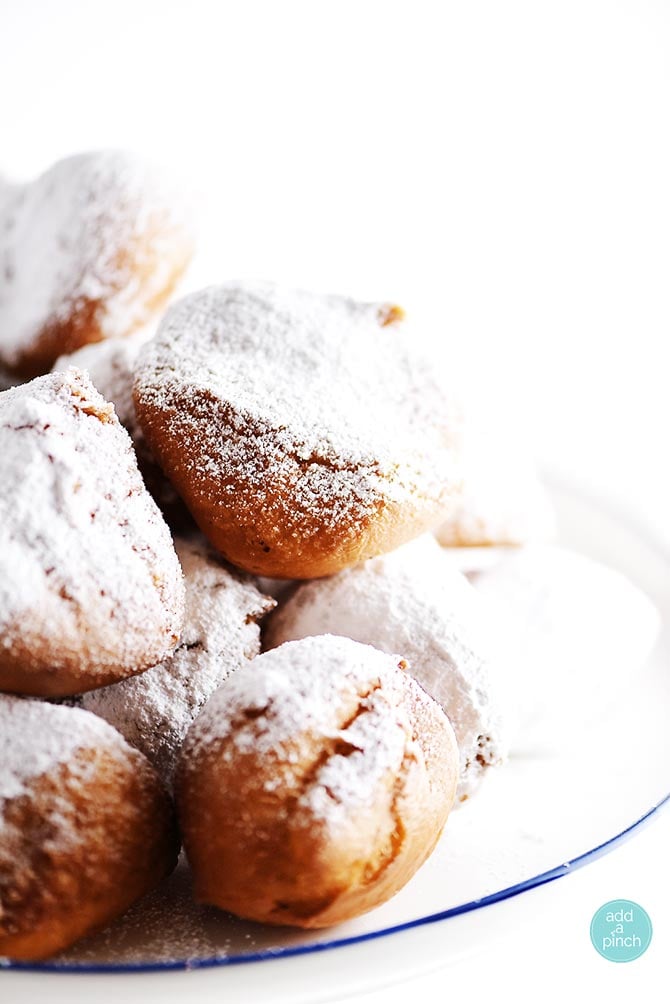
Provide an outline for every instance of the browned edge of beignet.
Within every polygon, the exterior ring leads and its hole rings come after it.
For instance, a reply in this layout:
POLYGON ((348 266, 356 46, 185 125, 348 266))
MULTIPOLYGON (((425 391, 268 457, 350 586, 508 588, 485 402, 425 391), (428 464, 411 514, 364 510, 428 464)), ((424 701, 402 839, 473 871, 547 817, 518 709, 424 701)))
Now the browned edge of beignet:
MULTIPOLYGON (((392 702, 380 725, 391 729, 398 726, 396 715, 406 713, 410 724, 398 773, 386 772, 364 803, 354 802, 333 819, 310 806, 335 797, 316 777, 333 756, 375 755, 374 750, 362 751, 347 739, 347 729, 368 710, 379 688, 374 680, 343 700, 337 710, 338 727, 325 736, 296 725, 293 737, 269 752, 259 753, 251 742, 236 746, 235 733, 202 745, 198 720, 194 724, 183 749, 175 786, 184 843, 194 873, 196 898, 248 919, 271 924, 316 928, 334 925, 369 911, 394 895, 433 852, 453 804, 458 774, 458 753, 452 728, 441 709, 408 674, 398 669, 392 702)), ((251 705, 240 714, 238 730, 274 719, 272 705, 262 711, 251 705)), ((243 672, 263 672, 252 665, 243 672)))
POLYGON ((26 793, 5 800, 0 821, 0 955, 19 960, 45 959, 112 921, 174 869, 179 849, 179 839, 171 799, 150 764, 136 750, 119 757, 114 749, 85 747, 77 751, 69 763, 64 763, 28 783, 26 793))
MULTIPOLYGON (((446 489, 438 499, 411 495, 399 502, 379 495, 374 512, 357 511, 355 524, 328 519, 328 513, 302 512, 298 521, 291 507, 293 486, 286 487, 280 476, 269 469, 263 478, 263 504, 259 506, 255 489, 250 491, 244 471, 236 478, 234 469, 219 471, 215 465, 196 464, 193 453, 183 448, 183 430, 201 429, 203 435, 213 435, 204 429, 222 429, 222 435, 233 435, 240 422, 225 403, 216 399, 209 391, 194 387, 176 402, 157 407, 152 398, 135 391, 135 406, 147 443, 205 536, 228 561, 249 573, 275 578, 308 579, 331 575, 358 562, 395 549, 435 525, 443 514, 449 493, 446 489)), ((301 477, 301 463, 295 459, 295 480, 301 477)))

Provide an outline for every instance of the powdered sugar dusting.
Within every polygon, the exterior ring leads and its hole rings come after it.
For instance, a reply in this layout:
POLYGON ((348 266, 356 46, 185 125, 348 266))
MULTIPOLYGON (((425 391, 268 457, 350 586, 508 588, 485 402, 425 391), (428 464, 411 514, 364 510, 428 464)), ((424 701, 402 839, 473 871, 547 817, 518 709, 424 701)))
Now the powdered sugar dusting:
POLYGON ((5 198, 0 193, 0 355, 8 366, 16 365, 24 352, 37 342, 46 325, 64 322, 85 303, 97 304, 96 320, 103 337, 124 336, 150 319, 155 305, 191 257, 193 238, 189 211, 171 183, 154 167, 121 150, 76 155, 59 162, 31 184, 5 189, 5 198))
MULTIPOLYGON (((28 783, 62 764, 68 763, 75 751, 82 748, 114 745, 119 750, 126 748, 121 736, 104 722, 87 713, 34 700, 0 695, 0 808, 4 800, 24 795, 28 783)), ((0 811, 0 830, 3 825, 3 815, 0 811)))
POLYGON ((395 688, 389 693, 378 689, 363 700, 364 714, 359 714, 349 726, 339 731, 337 738, 346 744, 347 754, 332 754, 314 775, 313 782, 299 800, 298 806, 307 808, 312 816, 334 822, 338 814, 344 820, 352 809, 368 804, 375 797, 380 785, 389 785, 399 776, 409 746, 414 746, 410 718, 402 709, 402 699, 395 688))
POLYGON ((59 357, 52 370, 58 371, 74 366, 87 372, 94 385, 107 400, 113 403, 119 420, 129 433, 133 442, 139 466, 148 489, 156 500, 164 513, 168 515, 182 514, 183 506, 174 488, 165 476, 153 457, 146 441, 136 414, 133 398, 133 388, 136 360, 141 347, 155 335, 155 325, 148 325, 124 338, 112 338, 85 346, 75 352, 59 357))
POLYGON ((53 668, 77 664, 93 679, 121 666, 130 672, 168 655, 178 638, 183 614, 183 582, 167 527, 142 482, 127 433, 120 427, 113 410, 81 372, 74 369, 42 377, 0 395, 0 649, 11 650, 20 640, 30 645, 33 655, 53 668))
POLYGON ((70 354, 59 357, 53 367, 53 371, 62 371, 72 366, 87 372, 93 384, 105 399, 113 403, 120 423, 126 428, 134 442, 143 437, 136 417, 132 393, 135 362, 142 346, 155 335, 155 325, 148 325, 124 338, 111 338, 104 341, 87 345, 70 354))
POLYGON ((396 776, 409 746, 415 743, 405 691, 398 680, 402 675, 397 658, 340 637, 326 636, 286 644, 259 657, 230 677, 208 702, 188 736, 183 762, 185 770, 197 769, 198 755, 225 741, 224 759, 248 754, 278 763, 276 775, 266 783, 294 786, 298 778, 291 779, 292 773, 305 770, 295 753, 295 743, 306 734, 319 744, 334 744, 332 752, 317 771, 298 803, 324 822, 336 824, 353 804, 362 804, 373 797, 383 779, 396 776))
POLYGON ((57 961, 86 964, 97 963, 103 958, 108 964, 116 962, 126 964, 170 962, 193 959, 225 958, 230 942, 234 951, 239 939, 249 951, 253 946, 251 934, 247 934, 246 943, 236 931, 245 923, 226 917, 214 908, 198 904, 194 898, 190 873, 183 859, 176 870, 156 889, 143 898, 102 931, 81 940, 74 946, 59 954, 57 961))
POLYGON ((450 567, 433 538, 426 536, 386 556, 373 559, 326 579, 301 584, 271 618, 266 635, 268 646, 330 632, 343 635, 386 652, 397 652, 409 662, 410 672, 447 713, 456 733, 461 761, 461 777, 458 794, 461 799, 473 792, 487 768, 504 760, 506 745, 500 699, 492 673, 493 665, 489 627, 483 603, 465 577, 450 567))
POLYGON ((135 399, 160 412, 171 441, 181 443, 195 476, 218 479, 222 502, 252 511, 272 506, 278 539, 290 535, 304 540, 323 532, 324 525, 354 535, 386 502, 439 502, 449 495, 458 480, 453 454, 453 409, 423 363, 410 349, 410 336, 387 304, 363 304, 338 296, 322 296, 258 283, 215 286, 182 299, 167 312, 156 338, 143 349, 138 364, 135 399), (244 485, 244 499, 231 479, 220 472, 232 472, 244 485))
POLYGON ((260 630, 257 621, 274 606, 274 601, 258 592, 252 583, 229 571, 201 539, 177 539, 175 545, 184 571, 186 590, 186 611, 180 644, 170 658, 138 676, 83 695, 82 706, 104 718, 118 729, 130 743, 144 753, 167 782, 171 780, 176 757, 188 728, 210 696, 226 678, 260 651, 260 630))

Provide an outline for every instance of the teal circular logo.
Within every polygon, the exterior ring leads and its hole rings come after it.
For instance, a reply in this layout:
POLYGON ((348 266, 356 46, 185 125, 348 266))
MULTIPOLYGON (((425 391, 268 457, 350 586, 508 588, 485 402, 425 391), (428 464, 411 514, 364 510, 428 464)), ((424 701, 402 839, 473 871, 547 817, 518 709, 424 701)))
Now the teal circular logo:
POLYGON ((648 913, 638 904, 629 900, 621 899, 607 902, 597 910, 592 919, 590 929, 591 940, 596 951, 607 960, 619 963, 630 962, 640 957, 648 949, 652 936, 652 925, 648 913))

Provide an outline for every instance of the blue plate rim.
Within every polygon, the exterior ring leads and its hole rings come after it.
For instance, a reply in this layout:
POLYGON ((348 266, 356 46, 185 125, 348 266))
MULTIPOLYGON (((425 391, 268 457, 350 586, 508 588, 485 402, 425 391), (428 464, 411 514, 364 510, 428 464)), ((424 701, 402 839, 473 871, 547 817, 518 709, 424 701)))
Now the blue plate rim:
MULTIPOLYGON (((526 891, 554 881, 607 854, 650 822, 660 810, 670 805, 670 791, 645 813, 613 837, 569 860, 529 878, 476 900, 469 901, 448 909, 374 931, 309 944, 272 949, 238 955, 191 958, 158 962, 107 964, 43 962, 22 962, 0 957, 0 969, 33 973, 88 974, 132 974, 195 970, 270 961, 276 959, 302 956, 363 943, 447 920, 512 898, 526 891)), ((542 470, 543 480, 549 481, 554 489, 566 491, 607 512, 670 563, 670 550, 640 521, 610 499, 576 485, 555 471, 542 470)))
POLYGON ((494 904, 516 896, 528 890, 562 878, 598 858, 607 854, 652 820, 661 809, 670 806, 670 791, 660 801, 626 828, 614 836, 570 860, 529 878, 476 900, 469 901, 439 912, 374 931, 311 944, 272 949, 240 955, 193 958, 149 963, 145 962, 113 964, 41 962, 37 963, 21 962, 0 958, 0 970, 24 971, 33 973, 106 974, 152 973, 170 971, 185 971, 268 961, 274 959, 295 957, 358 944, 447 920, 494 904))

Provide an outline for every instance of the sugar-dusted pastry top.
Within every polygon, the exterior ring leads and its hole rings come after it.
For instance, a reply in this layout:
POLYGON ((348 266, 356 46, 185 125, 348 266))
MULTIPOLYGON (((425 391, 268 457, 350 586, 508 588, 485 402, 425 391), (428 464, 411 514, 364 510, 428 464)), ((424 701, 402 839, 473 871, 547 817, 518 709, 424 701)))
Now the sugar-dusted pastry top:
MULTIPOLYGON (((27 793, 32 782, 43 775, 71 762, 74 753, 79 749, 104 745, 112 746, 119 755, 126 756, 131 751, 121 736, 105 722, 88 713, 78 712, 73 716, 73 709, 39 701, 0 694, 0 807, 4 800, 18 797, 27 793)), ((0 833, 6 822, 0 809, 0 833)), ((79 781, 85 784, 85 769, 79 781)))
POLYGON ((197 898, 247 918, 276 924, 321 927, 347 920, 379 905, 400 889, 433 850, 454 801, 459 759, 453 730, 441 709, 413 680, 403 660, 344 638, 327 635, 288 643, 259 657, 230 677, 213 696, 187 735, 176 777, 177 802, 186 851, 193 869, 197 898))
POLYGON ((232 561, 260 574, 300 578, 302 565, 314 564, 304 577, 328 572, 330 555, 346 551, 345 563, 394 546, 432 521, 460 485, 455 449, 458 433, 454 406, 413 348, 411 335, 399 308, 280 288, 269 284, 229 283, 187 296, 169 309, 155 338, 140 353, 134 394, 139 416, 150 445, 205 531, 232 561), (242 537, 246 564, 231 552, 242 537), (385 519, 403 530, 376 529, 385 519))
POLYGON ((250 581, 228 570, 201 538, 176 538, 175 545, 185 575, 186 607, 183 632, 178 646, 169 658, 140 675, 82 695, 82 706, 104 718, 118 729, 131 744, 142 751, 167 782, 171 780, 176 758, 188 728, 210 696, 226 678, 260 652, 260 618, 274 606, 274 601, 260 593, 250 581))
MULTIPOLYGON (((405 698, 394 676, 399 660, 346 638, 327 636, 287 644, 261 656, 235 675, 209 700, 189 738, 183 768, 187 773, 192 755, 216 746, 221 740, 230 742, 232 750, 279 762, 295 744, 301 745, 301 737, 332 740, 333 752, 316 771, 310 773, 310 783, 303 791, 294 811, 303 808, 325 824, 337 825, 342 814, 353 804, 364 805, 385 775, 398 773, 408 745, 416 741, 409 717, 402 709, 405 698)), ((266 786, 288 784, 291 773, 299 774, 306 764, 289 756, 266 786)), ((421 691, 412 681, 408 689, 416 702, 420 697, 421 691)), ((430 745, 430 734, 423 738, 430 745)))
POLYGON ((271 648, 289 640, 330 633, 344 636, 407 659, 412 674, 423 687, 443 707, 456 733, 462 765, 458 797, 465 798, 475 789, 488 768, 503 761, 507 746, 503 718, 495 684, 489 625, 483 604, 465 577, 451 567, 434 539, 427 535, 391 553, 350 568, 332 577, 301 584, 270 618, 265 635, 265 646, 271 648))
POLYGON ((70 693, 137 671, 165 657, 177 642, 183 618, 183 581, 169 531, 141 479, 129 437, 119 424, 113 409, 80 371, 73 369, 34 380, 0 395, 0 679, 24 672, 26 685, 34 673, 54 689, 27 691, 39 693, 70 693), (60 690, 59 675, 68 677, 68 686, 60 690), (73 678, 79 678, 82 687, 71 689, 73 678))
POLYGON ((58 358, 53 366, 54 372, 73 366, 86 371, 97 390, 114 406, 118 419, 131 436, 139 467, 147 487, 171 525, 182 528, 192 522, 178 495, 155 461, 147 444, 136 416, 132 393, 137 356, 141 348, 155 333, 155 325, 148 325, 124 338, 112 338, 84 346, 76 351, 58 358))
POLYGON ((82 154, 61 160, 30 184, 11 186, 0 199, 0 359, 6 366, 31 375, 47 370, 57 356, 92 341, 126 335, 149 321, 165 300, 190 260, 194 244, 189 209, 171 181, 153 166, 126 152, 109 150, 82 154))
POLYGON ((121 339, 117 337, 83 346, 74 352, 59 357, 53 367, 53 371, 62 371, 72 366, 88 373, 92 383, 105 399, 112 403, 120 423, 126 428, 134 442, 142 436, 135 413, 132 391, 133 387, 135 363, 140 349, 155 333, 155 326, 148 325, 121 339))

